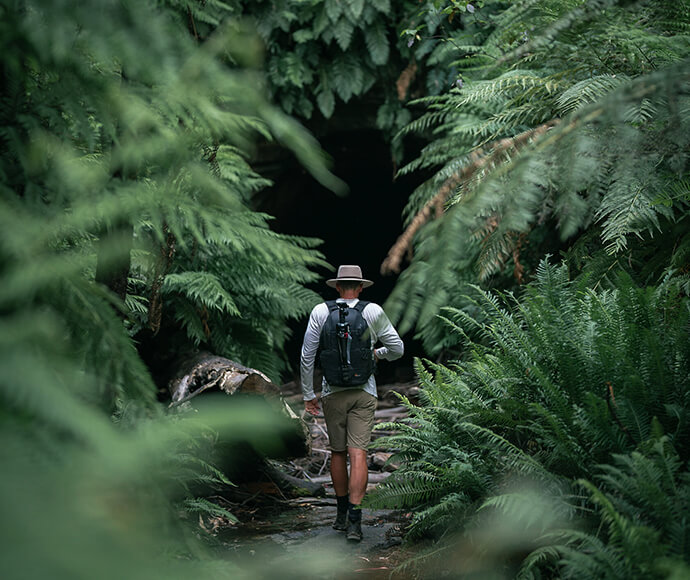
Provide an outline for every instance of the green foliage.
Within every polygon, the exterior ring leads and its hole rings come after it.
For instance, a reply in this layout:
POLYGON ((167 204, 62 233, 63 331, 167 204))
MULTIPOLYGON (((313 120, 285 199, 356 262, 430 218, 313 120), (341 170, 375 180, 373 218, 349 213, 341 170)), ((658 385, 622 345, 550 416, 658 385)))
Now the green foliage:
MULTIPOLYGON (((663 578, 687 572, 688 394, 689 389, 687 267, 688 62, 688 2, 530 1, 473 3, 459 2, 436 2, 428 14, 448 14, 441 29, 460 74, 451 93, 417 100, 426 112, 399 133, 398 140, 416 132, 429 143, 400 173, 423 172, 431 177, 412 194, 406 211, 407 229, 383 266, 397 272, 408 250, 414 253, 385 306, 404 332, 414 330, 429 352, 459 359, 449 364, 418 363, 422 407, 409 405, 413 419, 384 441, 403 466, 371 499, 372 505, 393 505, 406 495, 417 502, 410 537, 428 536, 445 540, 416 561, 415 572, 424 578, 447 574, 532 578, 555 577, 663 578), (559 517, 550 520, 520 488, 526 483, 559 517), (473 483, 455 480, 451 467, 465 464, 473 483), (424 489, 419 472, 435 476, 426 496, 414 493, 424 489), (551 266, 543 259, 559 253, 569 261, 551 266)), ((402 31, 413 44, 423 39, 424 28, 402 31)))
MULTIPOLYGON (((381 130, 388 139, 409 122, 413 116, 405 106, 413 95, 438 94, 446 91, 455 80, 455 73, 449 67, 453 57, 441 35, 442 21, 446 16, 429 1, 421 2, 406 0, 402 2, 353 0, 317 0, 306 2, 283 0, 276 2, 261 1, 243 1, 240 12, 254 20, 265 44, 267 81, 272 99, 286 112, 307 119, 333 119, 351 100, 358 100, 365 113, 358 122, 381 130), (421 43, 416 42, 422 28, 429 36, 421 43), (367 114, 370 102, 376 107, 375 114, 367 114)), ((399 158, 401 153, 396 145, 395 153, 399 158)))
POLYGON ((215 465, 214 446, 218 437, 229 443, 280 436, 278 425, 255 407, 216 405, 203 422, 195 416, 169 416, 156 401, 157 388, 138 351, 151 343, 143 329, 159 329, 180 346, 193 346, 203 340, 219 351, 280 376, 286 319, 307 312, 316 298, 303 285, 315 278, 311 267, 324 264, 315 240, 275 235, 268 228, 268 217, 249 210, 250 195, 267 184, 247 163, 249 148, 258 139, 274 139, 289 147, 318 180, 337 189, 339 183, 324 166, 322 153, 306 131, 267 103, 256 70, 242 68, 232 43, 247 41, 239 25, 219 23, 231 7, 220 2, 68 2, 1 0, 0 5, 0 411, 3 475, 0 488, 3 577, 112 578, 190 577, 214 572, 214 577, 238 577, 238 566, 219 560, 199 537, 195 520, 180 520, 183 509, 206 510, 213 508, 193 496, 200 489, 231 484, 215 465))
MULTIPOLYGON (((660 438, 642 452, 634 452, 630 455, 614 456, 612 464, 602 465, 597 479, 602 491, 595 490, 591 484, 582 481, 583 486, 588 489, 597 503, 611 514, 610 518, 604 518, 606 525, 613 526, 624 518, 631 522, 635 521, 655 531, 660 545, 664 547, 669 557, 682 559, 687 557, 689 546, 684 521, 690 511, 690 497, 689 474, 678 454, 665 438, 660 438), (603 492, 607 497, 605 502, 603 492)), ((614 530, 610 530, 613 546, 624 538, 614 530)))
MULTIPOLYGON (((511 287, 529 280, 542 256, 570 250, 582 236, 588 236, 590 259, 603 252, 633 262, 653 243, 658 257, 655 279, 674 261, 674 247, 687 243, 684 236, 661 243, 656 239, 671 222, 685 218, 688 206, 684 188, 689 146, 687 83, 689 60, 687 29, 676 24, 688 16, 688 2, 581 3, 549 0, 517 3, 487 2, 475 12, 497 11, 491 19, 488 12, 470 39, 453 44, 462 81, 450 93, 418 101, 428 111, 399 134, 421 133, 430 139, 420 156, 401 170, 401 174, 422 171, 433 174, 411 197, 406 211, 408 228, 423 210, 431 212, 420 232, 414 225, 413 260, 386 306, 393 319, 411 321, 430 352, 437 352, 451 340, 422 304, 444 305, 465 308, 466 281, 478 280, 487 287, 511 287)), ((387 267, 398 270, 406 248, 399 247, 387 267)))
MULTIPOLYGON (((12 409, 4 396, 0 428, 5 443, 0 453, 6 470, 0 485, 0 509, 4 524, 0 533, 2 541, 3 574, 6 579, 47 576, 58 579, 96 577, 103 578, 150 578, 164 573, 169 578, 188 578, 192 575, 213 573, 214 578, 236 578, 247 574, 242 563, 219 557, 205 539, 199 537, 196 513, 201 511, 233 519, 233 515, 200 499, 190 500, 184 489, 207 482, 204 474, 207 470, 196 454, 198 443, 208 438, 209 429, 230 441, 245 440, 248 432, 280 437, 269 417, 253 406, 229 405, 217 400, 214 415, 207 414, 204 423, 190 416, 173 420, 138 421, 137 427, 126 431, 114 428, 107 418, 80 400, 74 393, 63 393, 61 400, 42 397, 58 392, 55 378, 42 384, 38 393, 29 394, 30 385, 16 384, 26 389, 23 404, 12 409), (48 419, 27 429, 27 415, 37 407, 27 404, 30 400, 57 405, 51 416, 70 413, 68 419, 57 424, 48 419), (180 513, 196 512, 190 519, 180 519, 180 513)), ((52 369, 32 357, 35 372, 26 378, 35 379, 41 371, 52 375, 65 369, 52 369)), ((88 387, 90 382, 75 377, 74 385, 88 387)))
POLYGON ((208 514, 214 517, 223 517, 234 523, 238 522, 237 518, 229 511, 208 500, 201 498, 197 498, 193 499, 187 500, 184 503, 184 509, 192 513, 208 514))
MULTIPOLYGON (((64 9, 38 2, 23 11, 8 4, 3 10, 16 38, 3 53, 3 98, 0 113, 5 154, 0 169, 3 180, 3 254, 6 300, 31 293, 59 312, 65 309, 75 351, 84 353, 91 368, 111 367, 100 391, 112 409, 125 390, 152 400, 154 389, 112 311, 111 299, 87 279, 97 273, 127 269, 138 301, 115 305, 125 317, 132 316, 130 335, 148 326, 155 331, 163 325, 180 348, 186 331, 189 346, 205 344, 248 364, 263 365, 275 380, 286 366, 280 350, 285 338, 285 319, 307 312, 317 298, 301 288, 315 277, 308 268, 324 263, 314 241, 275 235, 268 228, 268 217, 248 210, 250 194, 267 184, 248 165, 245 151, 253 139, 279 137, 326 183, 338 184, 324 167, 311 137, 293 122, 269 107, 260 92, 257 74, 229 67, 222 61, 233 46, 235 27, 217 27, 200 48, 184 29, 176 28, 168 10, 160 10, 147 27, 132 28, 127 40, 111 34, 111 30, 129 30, 130 19, 141 24, 152 17, 146 3, 124 11, 117 3, 109 3, 93 15, 86 6, 69 5, 64 9), (184 302, 161 304, 160 291, 169 297, 185 296, 184 302), (31 276, 16 265, 31 261, 31 276), (213 313, 212 326, 205 318, 207 310, 213 313), (135 254, 130 264, 129 249, 133 243, 135 254), (275 290, 275 297, 258 303, 275 290), (98 338, 83 330, 92 327, 98 338), (148 314, 142 312, 148 298, 148 314), (73 277, 82 270, 84 279, 73 277)), ((221 4, 204 4, 203 10, 222 10, 221 4)))
POLYGON ((420 408, 404 400, 412 414, 408 422, 396 426, 397 434, 376 441, 394 452, 402 467, 375 491, 370 505, 387 506, 416 504, 412 535, 449 536, 448 551, 483 532, 471 527, 477 503, 511 514, 517 526, 528 526, 529 514, 519 512, 520 502, 504 492, 506 481, 530 479, 557 508, 563 519, 563 531, 551 527, 550 533, 530 547, 524 570, 552 567, 565 577, 645 577, 645 573, 660 574, 656 558, 662 556, 675 566, 687 564, 688 488, 690 364, 687 346, 690 311, 687 296, 680 291, 681 281, 671 277, 657 287, 638 288, 626 274, 619 274, 611 289, 590 290, 586 277, 570 282, 567 265, 554 266, 543 262, 521 299, 477 289, 472 299, 481 313, 475 318, 458 309, 446 309, 447 317, 464 342, 466 357, 450 366, 418 361, 417 369, 422 390, 420 408), (576 531, 574 516, 585 505, 572 488, 577 479, 597 479, 599 488, 586 484, 594 504, 600 506, 599 518, 589 515, 584 531, 576 531), (600 522, 608 528, 605 536, 595 534, 600 522), (465 529, 467 540, 453 536, 465 529))
POLYGON ((319 255, 312 251, 318 241, 277 234, 264 227, 244 232, 239 227, 230 235, 225 234, 207 239, 208 246, 179 250, 163 285, 164 311, 172 311, 185 334, 178 339, 260 370, 278 382, 287 362, 281 354, 288 335, 285 319, 304 317, 320 299, 314 292, 304 288, 304 282, 316 280, 317 275, 309 270, 310 266, 326 265, 319 255))
POLYGON ((604 465, 598 478, 601 482, 600 488, 582 479, 578 483, 589 495, 601 518, 601 527, 598 531, 562 530, 548 534, 549 547, 537 550, 528 558, 523 569, 525 574, 537 571, 538 564, 544 555, 558 559, 558 569, 563 578, 589 578, 602 575, 611 578, 668 578, 672 573, 681 574, 687 570, 687 517, 690 512, 688 472, 664 437, 652 444, 645 452, 614 456, 611 464, 604 465))
POLYGON ((256 19, 258 28, 265 42, 268 55, 266 67, 273 97, 286 112, 310 118, 315 102, 324 117, 330 118, 334 111, 335 97, 347 103, 353 96, 361 96, 370 90, 376 78, 381 76, 380 68, 388 63, 391 25, 390 4, 386 2, 365 2, 361 0, 301 2, 284 0, 278 3, 258 2, 248 3, 243 10, 256 19))

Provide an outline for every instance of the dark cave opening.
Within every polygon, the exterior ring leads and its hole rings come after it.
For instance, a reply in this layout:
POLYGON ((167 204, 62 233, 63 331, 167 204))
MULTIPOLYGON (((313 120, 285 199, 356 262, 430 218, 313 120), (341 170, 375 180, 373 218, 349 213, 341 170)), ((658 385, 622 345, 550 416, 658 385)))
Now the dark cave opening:
MULTIPOLYGON (((340 264, 360 264, 365 277, 374 281, 374 285, 362 293, 362 299, 383 304, 394 287, 396 275, 380 275, 380 266, 403 229, 402 212, 409 196, 419 182, 407 177, 394 179, 395 170, 389 146, 377 130, 354 129, 331 132, 318 138, 320 143, 332 160, 331 171, 348 185, 350 191, 344 196, 338 196, 321 185, 293 159, 273 149, 262 152, 256 169, 275 184, 261 193, 255 200, 257 209, 273 216, 272 229, 281 233, 318 238, 324 241, 319 248, 334 269, 340 264)), ((423 355, 420 345, 410 335, 402 336, 406 347, 405 355, 398 361, 379 366, 378 379, 380 383, 412 380, 412 362, 414 357, 423 355)), ((307 319, 291 322, 292 335, 285 348, 294 374, 286 380, 298 379, 300 350, 307 319)), ((311 288, 326 299, 335 298, 337 294, 323 283, 335 273, 325 270, 320 273, 325 280, 311 288)))

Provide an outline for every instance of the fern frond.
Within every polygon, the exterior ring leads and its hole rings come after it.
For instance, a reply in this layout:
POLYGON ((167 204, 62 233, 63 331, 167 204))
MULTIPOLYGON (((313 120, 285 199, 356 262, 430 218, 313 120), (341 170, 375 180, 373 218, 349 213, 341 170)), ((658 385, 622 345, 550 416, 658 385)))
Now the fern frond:
POLYGON ((185 500, 182 504, 184 510, 193 513, 208 515, 214 517, 224 517, 233 523, 237 523, 240 521, 230 511, 204 498, 195 498, 185 500))
POLYGON ((224 313, 232 315, 239 315, 240 313, 233 299, 222 286, 218 278, 209 272, 196 272, 188 271, 181 274, 170 274, 165 277, 164 288, 167 292, 178 292, 183 294, 194 301, 211 309, 216 309, 224 313))
POLYGON ((426 471, 406 473, 404 477, 393 475, 379 485, 374 494, 368 494, 365 501, 365 506, 374 509, 383 507, 398 508, 422 505, 437 497, 445 488, 445 483, 426 471))
POLYGON ((629 80, 625 75, 616 75, 606 74, 584 79, 574 84, 560 94, 556 99, 555 104, 560 115, 565 116, 575 111, 585 105, 596 102, 629 80))

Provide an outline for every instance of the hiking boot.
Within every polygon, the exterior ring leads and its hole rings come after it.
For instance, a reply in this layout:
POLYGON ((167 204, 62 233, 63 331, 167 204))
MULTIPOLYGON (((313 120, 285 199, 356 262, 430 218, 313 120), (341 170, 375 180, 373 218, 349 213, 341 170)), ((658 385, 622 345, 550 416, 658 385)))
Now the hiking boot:
POLYGON ((348 520, 347 524, 347 528, 346 539, 353 542, 360 542, 363 536, 361 528, 361 521, 356 521, 348 520))
POLYGON ((347 512, 337 512, 336 519, 332 526, 332 528, 338 531, 347 531, 347 512))

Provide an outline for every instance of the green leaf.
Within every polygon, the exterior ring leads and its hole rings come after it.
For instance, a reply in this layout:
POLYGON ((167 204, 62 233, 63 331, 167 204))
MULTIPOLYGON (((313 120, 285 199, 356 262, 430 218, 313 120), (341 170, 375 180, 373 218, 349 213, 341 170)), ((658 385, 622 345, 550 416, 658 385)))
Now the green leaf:
POLYGON ((300 116, 307 119, 311 117, 313 110, 313 105, 312 101, 308 99, 306 95, 302 94, 299 99, 297 103, 297 110, 300 116))
POLYGON ((347 0, 347 4, 354 18, 354 22, 357 22, 361 18, 364 8, 365 4, 365 0, 347 0))
POLYGON ((230 522, 235 523, 239 522, 236 516, 226 509, 204 498, 192 498, 184 501, 183 504, 185 510, 191 512, 209 515, 215 517, 219 517, 219 516, 227 518, 230 522))
POLYGON ((376 8, 379 12, 383 12, 387 14, 389 13, 391 9, 390 4, 390 0, 368 0, 368 4, 369 4, 376 8))
POLYGON ((333 33, 336 39, 338 44, 343 51, 345 51, 349 48, 355 28, 353 24, 348 19, 340 19, 333 29, 333 33))
POLYGON ((342 14, 343 10, 340 0, 325 0, 325 10, 330 20, 333 24, 337 23, 340 18, 342 14))
POLYGON ((388 129, 392 127, 395 119, 396 112, 396 108, 394 104, 389 103, 385 103, 379 107, 377 111, 376 124, 379 129, 388 129))
POLYGON ((280 68, 288 81, 295 86, 301 88, 311 83, 313 76, 313 71, 307 64, 304 59, 300 57, 296 52, 287 53, 283 56, 280 68))
POLYGON ((330 27, 331 23, 325 6, 322 11, 317 14, 313 21, 312 29, 315 37, 320 37, 326 29, 330 27))
POLYGON ((359 94, 363 88, 364 80, 364 74, 358 60, 354 57, 350 55, 346 55, 334 61, 328 77, 331 85, 339 96, 346 102, 355 94, 359 94))
POLYGON ((384 27, 378 20, 375 24, 364 29, 365 41, 368 50, 374 64, 379 65, 384 65, 388 61, 389 53, 389 44, 384 27))
POLYGON ((233 316, 239 316, 240 313, 233 299, 223 286, 218 278, 210 272, 196 272, 188 271, 181 274, 170 274, 165 277, 163 288, 167 292, 173 292, 182 294, 197 303, 233 316))
POLYGON ((327 119, 331 117, 334 111, 335 107, 335 98, 332 91, 328 90, 326 91, 322 91, 318 93, 316 98, 319 109, 323 115, 327 119))
POLYGON ((303 43, 314 39, 314 31, 306 29, 301 29, 294 32, 293 35, 294 40, 298 43, 303 43))

